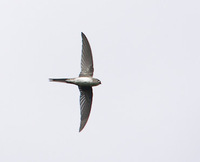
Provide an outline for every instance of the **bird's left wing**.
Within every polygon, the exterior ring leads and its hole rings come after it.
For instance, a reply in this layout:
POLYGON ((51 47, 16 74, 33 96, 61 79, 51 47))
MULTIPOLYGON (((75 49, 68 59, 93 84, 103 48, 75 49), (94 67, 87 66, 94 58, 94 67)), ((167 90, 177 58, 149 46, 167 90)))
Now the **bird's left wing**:
POLYGON ((87 87, 79 86, 80 94, 80 107, 81 121, 80 125, 79 132, 84 128, 88 120, 90 114, 92 103, 93 92, 92 91, 92 87, 87 87))
POLYGON ((84 33, 81 33, 82 39, 82 49, 81 64, 81 71, 79 76, 82 77, 94 76, 93 75, 93 70, 94 72, 93 64, 93 60, 91 48, 88 40, 84 33))

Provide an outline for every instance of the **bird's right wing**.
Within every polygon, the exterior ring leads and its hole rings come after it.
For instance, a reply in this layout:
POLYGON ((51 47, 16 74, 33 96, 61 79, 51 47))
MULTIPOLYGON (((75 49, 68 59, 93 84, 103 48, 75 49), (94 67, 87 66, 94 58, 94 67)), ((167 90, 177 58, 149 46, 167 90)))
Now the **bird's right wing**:
POLYGON ((82 39, 82 49, 81 64, 81 71, 79 76, 82 77, 94 76, 93 75, 93 70, 94 72, 93 65, 93 61, 91 48, 89 42, 84 33, 81 33, 82 39))
POLYGON ((88 120, 90 114, 92 103, 93 92, 92 91, 92 87, 87 87, 79 86, 80 94, 80 105, 81 121, 79 131, 80 132, 85 126, 88 120))

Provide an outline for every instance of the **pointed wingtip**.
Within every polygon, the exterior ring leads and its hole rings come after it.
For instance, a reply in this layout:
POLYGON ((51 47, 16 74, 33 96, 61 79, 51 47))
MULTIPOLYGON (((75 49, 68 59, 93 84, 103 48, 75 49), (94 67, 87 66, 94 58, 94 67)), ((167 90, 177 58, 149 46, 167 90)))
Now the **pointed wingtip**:
POLYGON ((81 36, 84 37, 86 37, 84 33, 82 32, 81 31, 81 36))
POLYGON ((82 120, 80 125, 79 132, 81 132, 85 126, 87 122, 87 119, 83 119, 85 120, 82 120))
POLYGON ((84 129, 80 127, 79 129, 79 133, 84 129))
POLYGON ((79 133, 80 132, 83 130, 84 126, 81 125, 79 129, 79 133))

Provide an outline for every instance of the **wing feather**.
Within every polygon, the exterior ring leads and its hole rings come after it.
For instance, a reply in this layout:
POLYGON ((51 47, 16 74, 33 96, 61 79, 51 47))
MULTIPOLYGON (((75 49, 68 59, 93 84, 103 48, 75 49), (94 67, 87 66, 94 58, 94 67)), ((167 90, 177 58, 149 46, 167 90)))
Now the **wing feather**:
POLYGON ((93 61, 91 48, 88 40, 84 33, 81 33, 82 39, 82 49, 81 64, 81 72, 79 76, 81 77, 86 76, 93 76, 93 72, 94 70, 93 65, 93 61))
POLYGON ((84 128, 88 120, 90 114, 92 103, 92 99, 93 95, 92 91, 92 87, 85 87, 79 86, 80 94, 80 107, 81 121, 80 125, 79 132, 84 128))

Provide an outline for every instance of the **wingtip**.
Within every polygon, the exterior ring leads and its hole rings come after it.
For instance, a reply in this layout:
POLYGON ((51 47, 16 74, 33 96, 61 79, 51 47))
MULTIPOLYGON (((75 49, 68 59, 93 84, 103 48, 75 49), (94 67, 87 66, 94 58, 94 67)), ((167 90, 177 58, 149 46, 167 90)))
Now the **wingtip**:
POLYGON ((85 120, 82 120, 80 125, 79 132, 81 132, 85 126, 87 122, 87 119, 83 119, 85 120))
POLYGON ((83 127, 82 123, 79 129, 79 133, 82 131, 85 125, 83 127))
POLYGON ((84 37, 86 37, 84 33, 82 32, 81 31, 81 36, 84 37))
POLYGON ((79 134, 83 129, 84 128, 79 128, 79 134))

